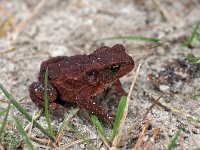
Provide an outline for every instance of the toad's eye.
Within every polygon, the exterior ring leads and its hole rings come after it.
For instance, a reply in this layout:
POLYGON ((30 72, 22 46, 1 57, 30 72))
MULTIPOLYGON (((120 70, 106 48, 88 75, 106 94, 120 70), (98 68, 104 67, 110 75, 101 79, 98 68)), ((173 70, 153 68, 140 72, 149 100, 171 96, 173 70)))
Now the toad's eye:
POLYGON ((95 76, 99 73, 95 71, 92 71, 90 72, 85 73, 88 75, 86 76, 95 76))
POLYGON ((120 69, 120 65, 115 65, 113 66, 109 69, 113 72, 118 72, 120 69))

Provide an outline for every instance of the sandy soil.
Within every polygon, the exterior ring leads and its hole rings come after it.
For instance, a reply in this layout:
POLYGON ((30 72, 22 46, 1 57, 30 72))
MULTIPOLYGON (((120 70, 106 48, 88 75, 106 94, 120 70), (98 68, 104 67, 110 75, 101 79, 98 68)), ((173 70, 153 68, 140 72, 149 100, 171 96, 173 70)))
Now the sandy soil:
MULTIPOLYGON (((148 80, 148 74, 162 70, 164 65, 170 60, 174 58, 182 58, 191 54, 200 58, 199 43, 194 42, 192 49, 182 47, 181 44, 191 33, 193 27, 200 16, 200 0, 184 0, 180 1, 164 0, 160 1, 161 7, 164 11, 167 18, 167 22, 163 21, 161 16, 153 1, 126 0, 122 1, 118 0, 103 1, 87 0, 50 0, 39 3, 35 0, 0 0, 0 81, 8 91, 12 92, 13 96, 18 100, 25 96, 29 95, 27 88, 32 82, 37 80, 37 76, 41 62, 53 56, 64 55, 70 56, 76 54, 89 54, 101 44, 111 46, 118 42, 125 45, 128 53, 134 58, 136 65, 142 64, 137 83, 132 94, 127 120, 125 125, 125 129, 134 125, 138 118, 142 116, 152 103, 152 96, 159 96, 162 92, 156 89, 148 80), (138 41, 125 41, 120 40, 114 41, 92 42, 96 39, 121 35, 126 35, 152 37, 160 38, 164 44, 160 46, 155 44, 138 41)), ((200 131, 198 123, 193 123, 186 117, 191 116, 196 116, 200 114, 200 98, 191 98, 190 96, 194 93, 200 92, 200 72, 197 71, 198 74, 183 81, 181 80, 175 83, 160 101, 164 106, 155 106, 148 115, 148 121, 151 126, 144 137, 144 147, 156 129, 161 128, 161 131, 151 149, 165 149, 170 142, 171 138, 179 128, 183 130, 178 142, 177 149, 192 149, 200 147, 200 131), (178 109, 179 113, 173 109, 178 109)), ((89 138, 97 138, 93 142, 98 144, 102 149, 107 149, 100 139, 98 134, 92 124, 75 116, 72 121, 79 131, 89 138)), ((120 149, 132 149, 135 144, 144 124, 142 121, 138 128, 134 129, 125 141, 121 143, 120 149)), ((8 118, 10 126, 7 129, 14 134, 19 135, 13 122, 13 114, 21 119, 25 126, 28 122, 20 114, 17 110, 13 109, 8 118)), ((62 145, 77 140, 77 137, 67 129, 60 143, 62 145)), ((129 90, 135 70, 121 79, 125 90, 129 90)), ((29 98, 22 103, 31 115, 37 109, 33 102, 29 98)), ((72 149, 84 149, 87 147, 82 143, 69 147, 72 149)), ((33 129, 32 136, 45 137, 42 133, 36 129, 33 129)), ((34 142, 34 148, 43 149, 44 145, 34 142)), ((53 124, 55 128, 59 125, 60 119, 54 119, 53 124)), ((40 123, 47 126, 43 115, 39 120, 40 123)), ((0 93, 0 100, 5 100, 4 94, 0 93)), ((8 105, 1 102, 1 109, 8 105)), ((108 132, 111 133, 111 128, 107 127, 108 132)))

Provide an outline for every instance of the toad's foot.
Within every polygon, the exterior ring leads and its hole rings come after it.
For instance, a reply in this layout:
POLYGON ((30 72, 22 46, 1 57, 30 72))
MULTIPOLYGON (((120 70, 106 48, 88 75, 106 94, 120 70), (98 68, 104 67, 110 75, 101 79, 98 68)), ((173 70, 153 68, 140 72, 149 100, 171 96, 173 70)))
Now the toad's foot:
MULTIPOLYGON (((39 82, 36 82, 32 83, 29 87, 30 96, 33 102, 35 102, 36 105, 40 108, 44 108, 44 84, 43 84, 39 82)), ((56 98, 57 100, 57 92, 51 83, 48 83, 47 91, 48 95, 48 100, 49 104, 48 106, 49 110, 54 110, 61 107, 60 106, 60 105, 56 103, 55 102, 56 98)))

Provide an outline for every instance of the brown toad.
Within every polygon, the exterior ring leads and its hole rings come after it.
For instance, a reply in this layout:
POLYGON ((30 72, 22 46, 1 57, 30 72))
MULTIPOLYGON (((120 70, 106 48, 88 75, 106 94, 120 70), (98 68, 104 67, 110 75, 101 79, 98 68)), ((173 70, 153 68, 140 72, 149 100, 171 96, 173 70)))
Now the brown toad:
POLYGON ((114 120, 113 119, 113 114, 109 113, 102 108, 93 101, 92 98, 103 92, 106 87, 112 84, 117 91, 120 96, 124 95, 125 93, 121 86, 119 78, 125 75, 129 72, 134 68, 134 63, 133 58, 126 54, 124 46, 119 44, 117 44, 112 47, 102 46, 95 50, 92 54, 88 55, 77 55, 69 57, 65 56, 61 56, 50 58, 49 60, 42 62, 38 78, 38 82, 35 82, 30 85, 29 90, 31 99, 40 107, 44 107, 44 75, 47 68, 48 68, 48 90, 49 109, 56 109, 59 104, 58 99, 70 102, 75 103, 82 108, 86 109, 89 113, 93 113, 101 118, 105 118, 110 121, 114 120))

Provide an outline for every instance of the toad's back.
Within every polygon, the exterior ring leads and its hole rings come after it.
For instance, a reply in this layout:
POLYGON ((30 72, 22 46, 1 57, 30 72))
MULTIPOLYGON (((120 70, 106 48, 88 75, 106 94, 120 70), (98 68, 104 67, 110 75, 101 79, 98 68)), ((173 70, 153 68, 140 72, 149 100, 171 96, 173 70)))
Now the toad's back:
POLYGON ((68 57, 66 56, 62 56, 54 57, 48 60, 43 62, 41 65, 40 71, 38 79, 40 82, 44 82, 44 75, 47 68, 48 68, 48 80, 57 90, 61 98, 62 99, 70 101, 74 101, 77 95, 81 88, 87 88, 89 83, 87 83, 87 79, 84 73, 84 68, 90 64, 89 57, 88 55, 77 55, 75 56, 68 57))
POLYGON ((66 56, 60 56, 54 57, 48 60, 43 62, 41 65, 40 69, 39 78, 40 81, 44 81, 44 75, 47 68, 48 68, 48 75, 50 82, 53 78, 53 80, 63 77, 72 78, 77 77, 77 75, 81 75, 79 74, 84 71, 85 66, 89 65, 90 61, 89 63, 88 55, 77 55, 75 56, 68 57, 66 56))

